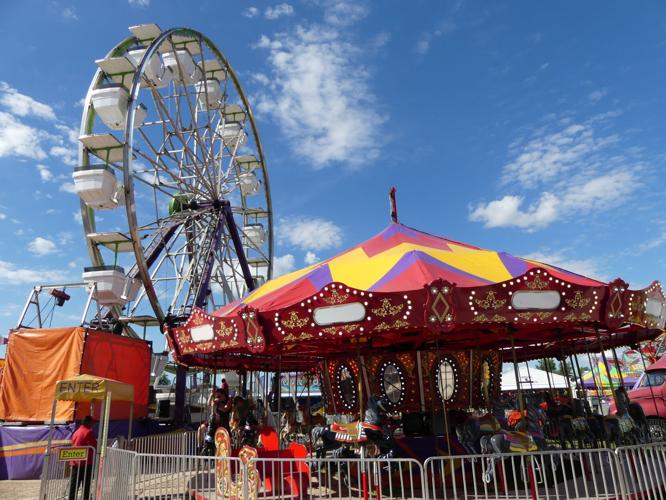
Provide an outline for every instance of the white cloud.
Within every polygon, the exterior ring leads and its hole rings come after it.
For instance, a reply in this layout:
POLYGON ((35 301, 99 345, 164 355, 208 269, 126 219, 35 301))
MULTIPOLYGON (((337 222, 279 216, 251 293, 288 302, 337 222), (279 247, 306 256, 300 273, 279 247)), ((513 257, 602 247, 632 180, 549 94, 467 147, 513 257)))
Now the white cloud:
POLYGON ((82 225, 82 215, 80 211, 74 211, 72 214, 74 221, 79 224, 82 225))
POLYGON ((52 173, 47 166, 38 163, 37 167, 40 177, 43 182, 48 182, 52 180, 53 180, 53 175, 52 173))
POLYGON ((304 262, 308 265, 312 265, 318 262, 319 260, 318 256, 313 252, 308 250, 304 258, 304 262))
POLYGON ((268 62, 271 72, 268 76, 269 82, 258 95, 257 110, 270 115, 277 121, 294 152, 303 157, 316 169, 343 162, 345 166, 360 167, 377 158, 381 147, 380 125, 386 120, 377 109, 374 96, 368 87, 369 74, 362 64, 360 50, 350 43, 344 40, 340 32, 330 26, 314 25, 309 27, 297 26, 294 33, 281 33, 272 38, 262 35, 255 47, 268 50, 268 62))
POLYGON ((544 193, 536 204, 531 205, 525 210, 521 210, 523 197, 506 195, 499 200, 492 201, 486 204, 480 204, 475 207, 470 214, 470 220, 483 222, 485 227, 489 228, 500 227, 516 227, 524 229, 532 229, 546 226, 555 220, 558 215, 558 199, 550 193, 544 193))
POLYGON ((289 4, 285 3, 281 3, 272 7, 270 6, 265 9, 264 16, 266 19, 273 20, 277 19, 281 17, 289 16, 293 15, 294 11, 293 6, 289 4))
POLYGON ((337 247, 341 245, 343 236, 342 229, 331 221, 319 218, 312 218, 296 217, 294 218, 284 218, 280 219, 277 232, 278 236, 278 243, 285 244, 299 248, 305 251, 317 251, 337 247))
POLYGON ((72 182, 65 182, 59 187, 59 191, 68 193, 73 194, 77 194, 74 183, 72 182))
POLYGON ((128 0, 129 5, 136 7, 145 8, 149 6, 150 4, 150 0, 128 0))
POLYGON ((257 7, 251 6, 244 11, 243 12, 243 16, 250 18, 254 18, 255 17, 259 14, 259 10, 257 7))
POLYGON ((364 1, 360 0, 323 0, 324 13, 324 18, 325 22, 333 26, 339 27, 348 26, 359 21, 367 16, 369 10, 364 1))
POLYGON ((47 130, 27 124, 21 119, 28 118, 40 118, 53 122, 57 120, 53 108, 17 91, 5 82, 0 81, 0 105, 10 112, 0 111, 0 157, 8 156, 22 157, 37 160, 44 160, 50 155, 57 158, 64 163, 71 166, 76 165, 78 133, 74 129, 57 122, 52 125, 53 129, 47 130))
POLYGON ((65 281, 67 276, 64 272, 51 270, 19 268, 15 264, 5 261, 0 260, 0 282, 11 284, 32 284, 65 281))
POLYGON ((50 254, 56 252, 56 246, 54 242, 50 240, 41 237, 37 237, 28 244, 28 250, 35 255, 42 256, 50 254))
POLYGON ((535 252, 522 257, 527 259, 536 261, 557 267, 588 277, 600 280, 607 278, 600 272, 598 264, 593 259, 571 259, 567 258, 561 253, 549 253, 535 252))
POLYGON ((290 272, 294 270, 295 266, 295 257, 291 254, 286 254, 282 256, 277 256, 273 258, 273 276, 274 278, 290 272))
POLYGON ((5 82, 0 80, 0 104, 11 112, 15 116, 23 117, 32 116, 49 120, 55 120, 56 116, 52 107, 46 104, 41 103, 26 95, 22 94, 5 82))
POLYGON ((639 181, 632 170, 616 170, 603 175, 598 176, 580 184, 576 183, 566 191, 562 199, 563 204, 567 209, 588 211, 595 210, 602 211, 617 205, 623 201, 639 187, 639 181))
POLYGON ((23 157, 36 160, 42 160, 48 156, 40 143, 49 136, 45 132, 22 123, 19 119, 8 113, 0 111, 0 157, 8 157, 12 156, 23 157))
POLYGON ((519 193, 511 193, 492 201, 471 206, 470 219, 484 223, 485 227, 516 227, 532 231, 546 226, 555 221, 569 216, 603 212, 620 205, 638 191, 642 180, 652 169, 643 159, 639 148, 623 146, 620 135, 607 133, 612 120, 618 116, 618 112, 607 112, 582 121, 575 122, 568 116, 563 117, 551 116, 547 125, 540 127, 529 139, 519 139, 509 146, 510 160, 503 168, 501 186, 509 186, 519 193), (528 196, 528 191, 541 190, 528 196), (523 202, 530 205, 523 209, 523 202))
POLYGON ((588 94, 588 99, 594 103, 598 102, 599 101, 603 98, 608 95, 608 91, 605 87, 600 89, 596 90, 588 94))
POLYGON ((529 188, 551 181, 565 174, 579 169, 581 162, 587 159, 592 159, 593 154, 598 152, 619 140, 618 135, 611 135, 604 137, 596 137, 592 121, 567 125, 563 130, 550 133, 540 130, 533 138, 523 145, 511 145, 510 149, 515 158, 504 167, 502 179, 504 184, 517 184, 529 188))
POLYGON ((67 20, 74 21, 78 20, 78 16, 75 10, 73 9, 75 8, 67 7, 63 9, 62 13, 62 17, 67 20))

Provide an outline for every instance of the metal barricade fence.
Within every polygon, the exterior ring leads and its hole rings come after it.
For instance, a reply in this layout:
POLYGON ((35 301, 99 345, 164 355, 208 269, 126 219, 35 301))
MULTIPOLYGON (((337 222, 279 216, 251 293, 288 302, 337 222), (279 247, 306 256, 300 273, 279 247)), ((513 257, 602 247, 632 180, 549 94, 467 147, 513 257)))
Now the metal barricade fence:
POLYGON ((625 446, 619 447, 615 450, 619 466, 625 485, 625 491, 629 498, 666 498, 666 443, 654 443, 631 446, 625 446))
MULTIPOLYGON (((358 499, 362 498, 407 499, 427 498, 432 499, 484 498, 489 499, 532 498, 666 498, 666 443, 618 448, 614 451, 606 449, 564 450, 523 453, 430 457, 423 465, 413 459, 371 459, 259 458, 250 460, 246 466, 237 458, 221 459, 188 455, 148 454, 109 448, 99 479, 101 498, 117 499, 136 498, 236 498, 240 500, 296 498, 358 499)), ((42 499, 67 497, 71 476, 63 462, 51 459, 48 464, 47 481, 42 484, 42 499)))
POLYGON ((196 439, 197 431, 175 431, 165 433, 133 438, 127 447, 127 449, 140 453, 171 455, 182 455, 195 454, 197 446, 196 439))
POLYGON ((588 449, 584 450, 565 450, 487 455, 472 455, 428 458, 424 464, 429 499, 454 499, 477 498, 489 499, 528 498, 532 499, 543 498, 571 499, 586 498, 620 498, 624 497, 622 480, 618 468, 615 454, 610 449, 588 449))
POLYGON ((393 499, 412 499, 427 498, 422 464, 412 459, 341 459, 328 458, 324 459, 306 458, 300 459, 288 458, 252 459, 248 464, 247 499, 259 498, 264 499, 300 498, 317 499, 357 499, 370 498, 393 499), (253 477, 257 478, 256 483, 252 481, 253 477))
POLYGON ((136 454, 134 458, 133 491, 132 498, 202 498, 209 499, 234 497, 239 498, 245 498, 242 494, 242 464, 238 458, 221 458, 182 455, 172 456, 145 454, 136 454), (230 477, 232 484, 231 489, 224 493, 224 484, 218 484, 220 477, 230 477))
POLYGON ((44 456, 44 465, 41 478, 39 499, 44 500, 71 498, 83 499, 92 498, 90 494, 94 492, 95 482, 95 470, 96 452, 94 448, 89 446, 79 446, 75 447, 68 446, 51 448, 49 454, 44 456), (87 457, 92 457, 91 463, 87 464, 87 457))
POLYGON ((133 497, 134 483, 134 469, 136 453, 126 450, 108 447, 106 450, 106 454, 98 472, 98 484, 97 489, 102 494, 102 498, 112 500, 126 500, 133 497))

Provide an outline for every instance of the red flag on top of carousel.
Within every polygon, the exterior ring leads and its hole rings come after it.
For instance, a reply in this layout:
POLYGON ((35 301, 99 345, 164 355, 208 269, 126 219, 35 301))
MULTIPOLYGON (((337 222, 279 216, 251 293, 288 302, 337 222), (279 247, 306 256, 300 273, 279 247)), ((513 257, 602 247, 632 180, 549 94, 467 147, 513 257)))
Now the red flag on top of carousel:
POLYGON ((526 359, 552 348, 554 357, 573 346, 575 340, 599 340, 593 330, 580 327, 599 325, 602 333, 621 329, 622 339, 615 334, 614 339, 625 344, 654 337, 663 326, 666 315, 665 300, 658 282, 641 291, 629 291, 627 283, 619 279, 608 284, 550 265, 428 234, 398 223, 392 223, 376 236, 327 260, 269 281, 246 296, 212 313, 196 310, 184 325, 172 326, 167 331, 174 354, 181 363, 203 366, 246 366, 243 356, 252 352, 254 366, 269 366, 278 354, 306 364, 307 357, 346 351, 362 343, 364 349, 379 349, 405 342, 420 344, 436 341, 444 335, 450 349, 480 348, 486 345, 509 345, 508 331, 512 331, 513 341, 524 348, 518 355, 526 359))

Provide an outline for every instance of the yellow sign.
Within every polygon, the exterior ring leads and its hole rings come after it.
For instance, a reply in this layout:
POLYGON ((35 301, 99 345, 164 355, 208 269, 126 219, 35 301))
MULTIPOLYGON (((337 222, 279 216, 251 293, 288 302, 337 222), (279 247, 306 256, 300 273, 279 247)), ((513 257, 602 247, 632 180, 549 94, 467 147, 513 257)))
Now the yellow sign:
POLYGON ((75 448, 70 447, 66 448, 59 448, 58 461, 71 461, 86 460, 88 453, 88 448, 75 448))

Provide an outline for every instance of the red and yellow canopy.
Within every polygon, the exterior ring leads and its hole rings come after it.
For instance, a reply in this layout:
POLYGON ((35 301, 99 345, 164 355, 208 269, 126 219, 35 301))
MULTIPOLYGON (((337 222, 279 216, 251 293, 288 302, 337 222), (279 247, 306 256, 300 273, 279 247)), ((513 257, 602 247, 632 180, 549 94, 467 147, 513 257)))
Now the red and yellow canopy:
POLYGON ((375 351, 390 347, 399 349, 422 348, 443 339, 449 349, 502 348, 513 344, 522 348, 521 357, 532 357, 534 353, 549 352, 559 356, 568 347, 582 349, 601 332, 607 345, 615 339, 626 344, 653 337, 663 328, 666 321, 666 301, 658 282, 643 290, 632 291, 624 281, 618 279, 608 284, 553 266, 435 236, 395 223, 372 238, 322 262, 272 280, 246 296, 211 314, 196 308, 185 324, 168 327, 167 334, 175 358, 183 364, 216 367, 253 367, 270 369, 279 357, 287 370, 286 356, 291 356, 291 366, 310 363, 313 357, 325 357, 354 350, 375 351))
POLYGON ((499 283, 523 275, 526 271, 538 267, 549 270, 553 276, 575 283, 588 286, 602 286, 601 282, 546 264, 513 256, 508 253, 482 249, 474 246, 425 233, 395 222, 375 236, 366 241, 322 262, 271 280, 244 298, 220 309, 214 315, 223 316, 244 305, 263 310, 279 309, 301 301, 330 283, 339 282, 356 289, 378 292, 401 292, 422 289, 424 285, 441 278, 460 287, 475 287, 499 283))

